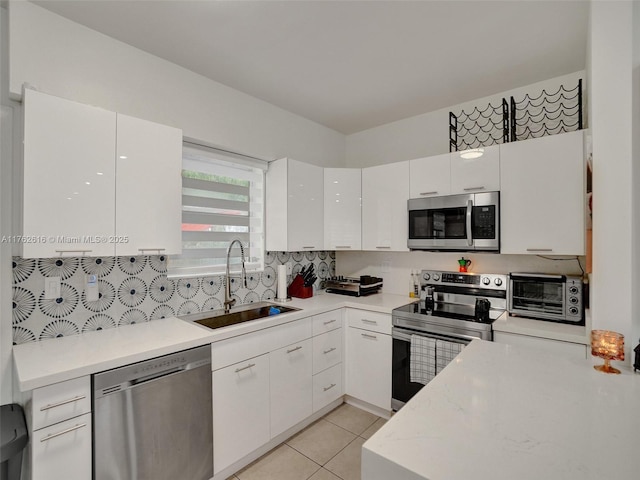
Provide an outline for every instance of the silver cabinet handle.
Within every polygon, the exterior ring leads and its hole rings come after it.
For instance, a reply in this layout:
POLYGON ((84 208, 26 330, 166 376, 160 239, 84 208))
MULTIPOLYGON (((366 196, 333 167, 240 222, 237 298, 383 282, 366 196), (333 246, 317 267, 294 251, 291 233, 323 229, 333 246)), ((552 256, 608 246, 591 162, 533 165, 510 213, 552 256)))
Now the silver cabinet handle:
POLYGON ((527 248, 526 251, 537 252, 551 252, 554 250, 550 248, 527 248))
POLYGON ((336 347, 331 347, 330 349, 326 350, 323 351, 324 355, 325 354, 331 353, 331 352, 336 350, 336 347))
POLYGON ((476 187, 469 187, 462 189, 465 191, 469 191, 484 190, 485 188, 485 186, 480 186, 476 187))
POLYGON ((166 250, 165 248, 138 248, 138 252, 139 251, 143 253, 146 251, 158 251, 158 252, 166 250))
POLYGON ((374 339, 377 339, 377 336, 364 333, 361 333, 362 337, 374 339))
POLYGON ((71 403, 79 401, 84 399, 87 397, 84 395, 80 395, 82 396, 77 396, 73 398, 52 404, 47 405, 40 408, 40 411, 44 411, 61 406, 71 403))
POLYGON ((302 349, 302 346, 298 346, 292 349, 287 350, 287 352, 288 354, 296 351, 302 349))
POLYGON ((333 382, 330 386, 326 387, 323 388, 323 389, 325 392, 331 389, 332 388, 333 388, 337 385, 334 383, 333 382))
POLYGON ((82 423, 84 424, 79 424, 56 433, 51 434, 41 439, 41 443, 52 439, 59 436, 72 432, 81 428, 86 427, 87 423, 82 423))
POLYGON ((324 325, 328 325, 332 323, 336 322, 336 319, 334 319, 327 321, 323 322, 324 325))
POLYGON ((349 245, 345 245, 347 246, 336 246, 333 248, 340 249, 348 249, 353 248, 349 245))
POLYGON ((362 322, 376 325, 379 323, 377 321, 363 318, 361 320, 362 322))
POLYGON ((83 254, 92 252, 92 249, 80 250, 75 249, 77 250, 55 250, 55 252, 60 254, 61 255, 64 253, 79 253, 83 254))
POLYGON ((391 249, 391 246, 376 246, 376 249, 391 249))
POLYGON ((304 246, 301 248, 306 249, 313 249, 316 247, 314 246, 304 246))
POLYGON ((235 371, 237 373, 247 369, 249 369, 255 366, 257 364, 253 363, 251 363, 246 366, 241 368, 236 368, 235 371))
POLYGON ((430 195, 434 195, 438 193, 438 191, 432 191, 428 192, 421 192, 420 194, 421 196, 430 195))

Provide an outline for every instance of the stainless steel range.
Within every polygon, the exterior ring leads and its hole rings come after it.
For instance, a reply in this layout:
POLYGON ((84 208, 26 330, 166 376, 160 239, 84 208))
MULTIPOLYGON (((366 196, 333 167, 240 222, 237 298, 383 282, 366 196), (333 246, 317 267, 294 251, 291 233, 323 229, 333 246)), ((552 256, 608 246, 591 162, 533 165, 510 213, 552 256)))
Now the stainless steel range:
POLYGON ((400 408, 427 383, 432 379, 473 339, 493 340, 492 323, 507 311, 507 275, 448 272, 422 270, 421 275, 420 302, 393 309, 392 313, 393 329, 392 408, 396 410, 400 408))

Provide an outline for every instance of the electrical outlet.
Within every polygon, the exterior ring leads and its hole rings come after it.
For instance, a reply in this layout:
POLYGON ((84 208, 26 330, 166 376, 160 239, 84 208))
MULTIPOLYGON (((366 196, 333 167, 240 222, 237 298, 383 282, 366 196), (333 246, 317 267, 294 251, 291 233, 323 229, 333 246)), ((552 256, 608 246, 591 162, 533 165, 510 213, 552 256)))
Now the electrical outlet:
POLYGON ((45 281, 44 291, 44 299, 55 299, 60 297, 61 293, 61 277, 47 277, 43 280, 45 281))
POLYGON ((292 275, 292 265, 291 263, 287 263, 286 266, 286 271, 287 275, 292 275))

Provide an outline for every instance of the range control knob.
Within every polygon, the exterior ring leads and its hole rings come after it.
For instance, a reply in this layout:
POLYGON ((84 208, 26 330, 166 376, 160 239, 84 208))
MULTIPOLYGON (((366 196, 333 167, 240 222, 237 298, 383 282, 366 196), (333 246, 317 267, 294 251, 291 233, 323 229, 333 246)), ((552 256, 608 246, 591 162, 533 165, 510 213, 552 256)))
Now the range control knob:
POLYGON ((502 285, 502 279, 498 278, 497 277, 494 281, 495 285, 499 287, 500 286, 502 285))
POLYGON ((436 273, 436 274, 433 275, 434 282, 435 281, 439 281, 440 279, 440 275, 436 273))
POLYGON ((486 277, 485 277, 482 279, 482 283, 485 285, 489 285, 490 283, 490 278, 486 277))
POLYGON ((424 273, 423 275, 423 279, 426 281, 430 280, 430 278, 431 278, 429 273, 424 273))

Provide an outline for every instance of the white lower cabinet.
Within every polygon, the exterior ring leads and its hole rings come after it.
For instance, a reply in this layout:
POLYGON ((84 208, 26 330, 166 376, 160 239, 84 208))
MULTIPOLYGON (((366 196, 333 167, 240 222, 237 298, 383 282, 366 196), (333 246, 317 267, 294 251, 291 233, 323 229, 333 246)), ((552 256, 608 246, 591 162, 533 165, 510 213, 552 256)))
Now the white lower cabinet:
POLYGON ((517 346, 521 346, 538 349, 568 358, 581 359, 587 358, 587 345, 557 340, 518 334, 501 332, 494 332, 494 342, 517 346))
POLYGON ((269 354, 264 354, 221 369, 213 372, 213 416, 214 474, 218 473, 269 441, 270 439, 269 354))
POLYGON ((270 372, 271 438, 278 435, 311 415, 312 411, 312 340, 308 339, 273 351, 269 354, 270 372))
POLYGON ((392 336, 375 331, 362 329, 351 326, 347 328, 346 347, 347 354, 346 359, 346 394, 388 411, 391 409, 391 376, 392 354, 392 336))
POLYGON ((34 390, 27 411, 31 449, 30 454, 31 480, 49 480, 53 479, 84 480, 92 477, 92 427, 90 378, 86 376, 39 388, 34 390))
POLYGON ((313 376, 313 411, 315 412, 328 405, 332 402, 340 398, 343 394, 342 369, 342 364, 340 363, 321 372, 313 376))

